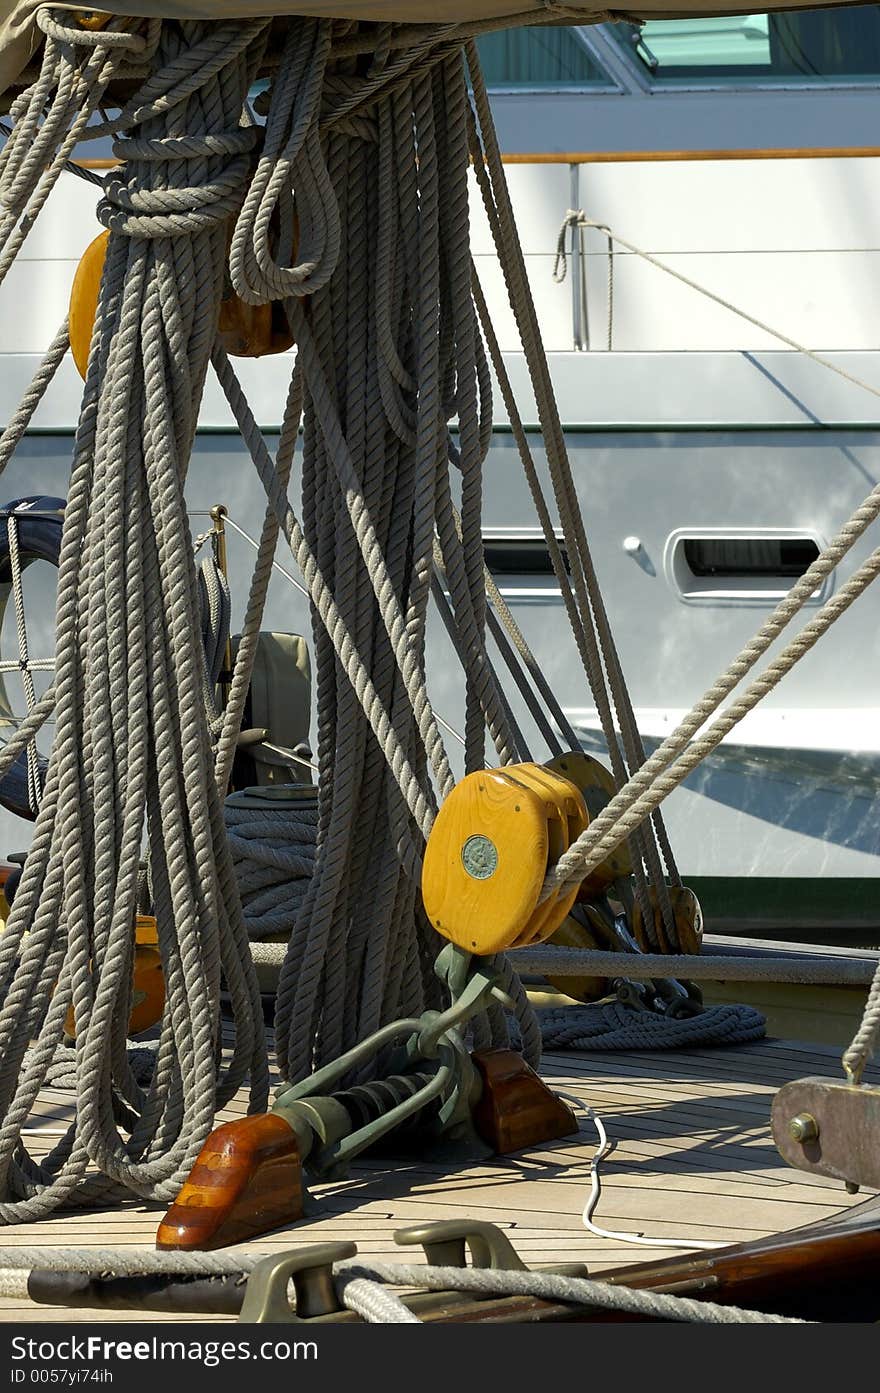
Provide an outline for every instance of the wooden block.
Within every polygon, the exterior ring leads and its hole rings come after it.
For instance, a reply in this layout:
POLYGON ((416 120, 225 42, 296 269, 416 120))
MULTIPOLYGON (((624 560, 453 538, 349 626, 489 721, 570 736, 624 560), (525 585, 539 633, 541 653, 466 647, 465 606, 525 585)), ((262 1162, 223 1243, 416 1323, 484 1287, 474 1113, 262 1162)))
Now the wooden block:
POLYGON ((85 380, 89 354, 106 254, 109 232, 104 231, 89 244, 80 261, 75 274, 71 290, 69 309, 69 333, 72 356, 81 377, 85 380))
POLYGON ((460 781, 443 803, 431 831, 423 862, 422 891, 427 917, 440 934, 467 951, 487 955, 507 949, 515 941, 534 912, 547 869, 548 825, 544 800, 531 789, 514 787, 501 771, 489 770, 470 774, 460 781))
MULTIPOLYGON (((685 886, 669 886, 668 890, 680 946, 680 952, 696 954, 701 951, 703 924, 701 908, 694 892, 685 886)), ((660 952, 667 953, 678 951, 669 944, 659 905, 659 901, 656 887, 650 886, 648 890, 651 906, 651 914, 660 952)), ((642 951, 648 953, 659 951, 652 946, 638 902, 636 902, 633 911, 633 933, 642 951)))
MULTIPOLYGON (((563 775, 578 788, 584 799, 589 819, 593 820, 606 807, 617 791, 613 776, 609 770, 597 760, 582 752, 565 752, 547 763, 547 768, 563 775)), ((581 882, 577 898, 586 900, 602 894, 619 878, 628 878, 632 873, 632 863, 627 844, 625 840, 581 882)))
POLYGON ((159 1225, 156 1240, 157 1249, 182 1251, 211 1250, 249 1239, 297 1219, 303 1216, 303 1189, 299 1150, 294 1132, 282 1117, 272 1113, 253 1116, 221 1125, 209 1136, 180 1194, 159 1225))
MULTIPOLYGON (((548 975, 547 979, 550 984, 566 995, 582 1002, 596 1001, 610 992, 610 981, 607 977, 591 976, 576 977, 567 975, 557 978, 548 975)), ((558 946, 597 950, 601 950, 603 946, 589 929, 568 916, 551 936, 549 942, 558 946)))
POLYGON ((479 1072, 483 1087, 481 1096, 473 1114, 474 1124, 481 1138, 499 1154, 506 1154, 578 1132, 578 1124, 573 1111, 555 1095, 517 1052, 505 1049, 487 1049, 474 1052, 471 1057, 479 1072))
POLYGON ((283 306, 279 303, 252 305, 246 303, 230 291, 221 302, 218 324, 218 336, 230 356, 259 357, 284 352, 292 347, 293 339, 283 306))
MULTIPOLYGON (((540 780, 532 766, 522 764, 503 767, 498 774, 508 781, 514 789, 531 789, 542 799, 547 820, 548 842, 548 867, 556 863, 569 845, 567 816, 553 784, 540 780)), ((511 947, 523 947, 543 940, 559 920, 557 909, 558 890, 551 893, 547 900, 537 906, 511 947)))
MULTIPOLYGON (((544 766, 531 763, 507 766, 499 772, 513 782, 530 787, 544 799, 548 820, 548 867, 553 866, 587 827, 589 820, 585 803, 579 789, 564 776, 544 766)), ((513 946, 518 947, 545 941, 566 917, 580 891, 576 886, 563 895, 557 890, 536 910, 513 946)))

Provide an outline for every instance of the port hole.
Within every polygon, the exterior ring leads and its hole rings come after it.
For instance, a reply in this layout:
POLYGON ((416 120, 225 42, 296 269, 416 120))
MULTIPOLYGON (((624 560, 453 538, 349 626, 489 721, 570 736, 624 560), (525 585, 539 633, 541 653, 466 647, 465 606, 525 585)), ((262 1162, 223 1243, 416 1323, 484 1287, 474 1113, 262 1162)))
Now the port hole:
POLYGON ((806 538, 690 538, 683 541, 684 559, 692 575, 699 577, 781 577, 796 578, 802 576, 819 555, 819 548, 814 540, 806 538))
MULTIPOLYGON (((664 548, 663 569, 670 587, 684 603, 709 604, 773 604, 785 596, 818 558, 824 544, 818 535, 805 535, 800 529, 723 527, 717 528, 690 526, 669 534, 664 548)), ((833 589, 833 571, 817 587, 807 604, 821 603, 833 589)))
MULTIPOLYGON (((484 537, 484 552, 486 563, 491 573, 496 576, 554 575, 553 566, 545 538, 498 538, 484 537)), ((566 571, 570 573, 568 558, 565 546, 559 545, 566 571)))

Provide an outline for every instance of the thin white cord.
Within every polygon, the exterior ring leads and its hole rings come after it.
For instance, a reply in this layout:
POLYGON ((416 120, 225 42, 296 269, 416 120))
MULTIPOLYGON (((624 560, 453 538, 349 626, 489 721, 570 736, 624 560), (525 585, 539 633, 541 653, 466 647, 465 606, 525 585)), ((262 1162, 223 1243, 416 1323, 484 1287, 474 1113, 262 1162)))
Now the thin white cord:
POLYGON ((591 1162, 590 1192, 583 1210, 582 1219, 585 1226, 590 1232, 600 1237, 645 1246, 688 1250, 699 1249, 712 1250, 724 1245, 712 1241, 696 1239, 670 1239, 655 1237, 645 1237, 642 1232, 633 1233, 607 1230, 594 1223, 592 1219, 601 1195, 600 1164, 612 1146, 601 1118, 576 1095, 554 1088, 557 1095, 575 1106, 580 1114, 595 1125, 599 1138, 599 1143, 591 1162))
MULTIPOLYGON (((299 581, 284 567, 274 559, 271 566, 278 571, 302 594, 308 598, 308 592, 304 585, 299 581)), ((255 539, 230 516, 226 515, 224 521, 226 526, 231 528, 256 549, 258 545, 255 539)), ((464 736, 435 711, 435 717, 438 723, 463 746, 465 745, 464 736)), ((211 534, 205 533, 196 538, 195 544, 196 550, 211 534)), ((201 516, 206 515, 199 512, 192 512, 189 516, 201 516)), ((19 664, 14 664, 16 670, 19 664)), ((312 765, 313 770, 317 766, 312 765)))
MULTIPOLYGON (((281 564, 273 560, 272 567, 285 577, 304 597, 309 598, 309 593, 306 587, 281 564)), ((228 514, 224 520, 226 526, 230 527, 255 549, 259 547, 255 539, 231 518, 228 514)))
POLYGON ((283 747, 264 739, 258 743, 262 747, 282 757, 286 760, 297 763, 308 768, 316 773, 320 772, 317 764, 310 760, 296 753, 287 747, 283 747))

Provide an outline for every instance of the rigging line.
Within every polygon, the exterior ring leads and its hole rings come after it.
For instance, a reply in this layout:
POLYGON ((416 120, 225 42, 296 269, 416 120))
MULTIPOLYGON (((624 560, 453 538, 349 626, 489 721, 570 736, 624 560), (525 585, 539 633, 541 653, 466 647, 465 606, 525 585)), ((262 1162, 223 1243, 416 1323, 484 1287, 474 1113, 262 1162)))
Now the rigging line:
MULTIPOLYGON (((469 42, 466 51, 475 109, 469 117, 469 137, 476 176, 504 275, 510 301, 534 389, 544 439, 553 492, 572 567, 576 603, 570 613, 573 630, 590 687, 600 707, 615 779, 620 782, 646 759, 590 550, 571 472, 562 426, 517 230, 489 100, 475 45, 469 42), (616 743, 615 724, 620 730, 621 744, 616 743)), ((642 827, 633 847, 636 893, 653 947, 653 919, 649 903, 649 881, 656 886, 664 925, 671 944, 678 940, 661 857, 674 880, 679 878, 660 814, 642 827)), ((555 570, 564 591, 567 580, 552 526, 547 527, 547 511, 528 448, 520 451, 555 570)), ((481 308, 486 336, 499 379, 497 338, 481 308)), ((479 293, 472 263, 472 291, 479 293)))
POLYGON ((722 701, 721 687, 734 688, 769 645, 770 622, 756 638, 766 640, 755 652, 746 668, 736 659, 705 696, 575 842, 548 875, 542 897, 560 886, 574 864, 579 866, 572 883, 577 883, 665 798, 778 683, 880 573, 880 551, 879 547, 782 651, 702 733, 696 736, 722 701))
MULTIPOLYGON (((0 718, 0 730, 4 724, 20 724, 28 718, 28 714, 24 713, 4 712, 0 718)), ((4 746, 8 743, 2 735, 0 735, 0 747, 4 746)), ((43 721, 43 725, 55 724, 54 719, 47 719, 43 721)))
MULTIPOLYGON (((309 599, 309 593, 306 587, 281 564, 273 559, 272 567, 283 575, 305 598, 309 599)), ((230 527, 244 539, 256 550, 258 545, 255 539, 233 520, 228 514, 225 519, 225 526, 230 527)))
POLYGON ((311 760, 297 753, 289 747, 283 747, 265 739, 258 742, 259 746, 276 754, 288 761, 294 762, 308 768, 316 773, 320 772, 318 766, 311 760))
POLYGON ((587 217, 581 210, 569 210, 560 230, 553 275, 554 280, 560 284, 566 277, 567 255, 564 243, 567 228, 593 228, 606 234, 611 242, 615 242, 637 256, 756 327, 854 385, 879 398, 880 390, 770 325, 759 319, 666 264, 613 231, 608 225, 587 217))
MULTIPOLYGON (((84 167, 69 159, 65 159, 62 163, 62 168, 66 171, 103 190, 104 186, 104 178, 92 170, 84 167)), ((4 121, 0 121, 0 133, 8 138, 12 136, 12 130, 4 121)))
MULTIPOLYGON (((309 597, 309 593, 301 582, 277 561, 273 561, 273 567, 289 580, 307 600, 309 597)), ((465 737, 441 716, 434 709, 434 717, 436 717, 437 723, 452 736, 457 740, 459 745, 464 745, 465 737)), ((256 543, 252 536, 241 527, 227 513, 226 522, 227 527, 230 527, 254 547, 256 547, 256 543)), ((201 517, 202 513, 191 513, 191 517, 201 517)), ((18 667, 17 662, 13 666, 18 667)), ((262 744, 266 744, 265 740, 262 744)))
MULTIPOLYGON (((22 567, 17 515, 11 515, 7 522, 7 529, 11 577, 19 652, 20 675, 29 715, 33 712, 37 700, 35 686, 30 664, 22 578, 22 567)), ((26 751, 28 799, 33 814, 38 813, 41 799, 42 787, 36 744, 31 740, 26 751)))
POLYGON ((439 724, 450 734, 464 747, 466 743, 463 735, 441 716, 435 710, 435 717, 439 724))

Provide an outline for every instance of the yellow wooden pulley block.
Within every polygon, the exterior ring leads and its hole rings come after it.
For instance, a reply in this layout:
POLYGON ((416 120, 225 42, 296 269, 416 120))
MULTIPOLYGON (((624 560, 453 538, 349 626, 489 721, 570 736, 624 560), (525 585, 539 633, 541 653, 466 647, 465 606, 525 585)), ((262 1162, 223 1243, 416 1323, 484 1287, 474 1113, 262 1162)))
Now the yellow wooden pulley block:
MULTIPOLYGON (((549 834, 548 865, 554 865, 588 824, 585 805, 570 781, 539 765, 526 763, 505 767, 501 772, 513 783, 531 788, 545 800, 549 834)), ((538 907, 526 926, 517 946, 544 941, 568 912, 578 893, 577 886, 560 900, 559 890, 553 891, 547 900, 538 907)))
MULTIPOLYGON (((598 761, 584 752, 565 752, 547 763, 546 768, 561 774, 579 788, 583 796, 590 820, 594 819, 611 800, 617 790, 613 775, 598 761)), ((625 840, 582 881, 577 899, 584 900, 603 894, 618 880, 626 880, 632 873, 632 860, 625 840)))
POLYGON ((165 1000, 164 976, 158 942, 157 924, 155 917, 147 915, 137 915, 135 930, 135 956, 133 970, 133 987, 132 1008, 129 1020, 129 1033, 135 1035, 150 1028, 161 1018, 165 1000))
POLYGON ((110 22, 112 15, 108 13, 91 10, 75 10, 74 17, 79 26, 83 29, 91 31, 99 31, 104 29, 110 22))
MULTIPOLYGON (((694 892, 686 886, 672 886, 668 888, 680 949, 670 944, 663 921, 656 887, 650 885, 648 889, 653 924, 661 952, 669 954, 680 951, 684 953, 696 954, 700 952, 703 932, 703 919, 700 904, 694 892)), ((648 935, 640 905, 635 901, 632 917, 633 933, 642 951, 648 953, 656 951, 648 935)))
POLYGON ((469 774, 457 785, 441 807, 427 843, 422 874, 422 893, 427 917, 440 934, 467 951, 485 956, 547 937, 567 913, 574 896, 557 897, 550 911, 538 901, 549 864, 571 843, 571 828, 586 826, 586 812, 579 792, 562 777, 550 778, 538 766, 517 765, 469 774))
MULTIPOLYGON (((557 978, 547 974, 547 981, 559 991, 576 1000, 583 1002, 594 1001, 608 994, 610 987, 609 978, 594 976, 575 976, 567 975, 557 978)), ((550 937, 550 942, 554 945, 582 949, 598 950, 603 947, 601 940, 587 927, 568 915, 550 937)))
MULTIPOLYGON (((218 337, 229 355, 241 357, 260 357, 284 352, 292 347, 293 338, 283 305, 279 302, 256 305, 245 304, 230 288, 221 300, 217 329, 218 337)), ((69 333, 72 355, 81 376, 85 379, 106 254, 109 232, 104 231, 87 247, 75 274, 71 291, 69 310, 69 333)))
MULTIPOLYGON (((165 999, 164 975, 158 944, 157 924, 153 916, 137 915, 135 927, 135 948, 132 975, 132 1004, 128 1027, 128 1034, 135 1035, 151 1028, 161 1018, 165 999)), ((71 1004, 65 1019, 64 1032, 70 1038, 74 1038, 76 1033, 74 1010, 71 1004)))
POLYGON ((97 309, 100 286, 105 261, 109 232, 104 231, 89 244, 78 265, 72 285, 69 308, 69 333, 72 356, 80 374, 85 380, 91 341, 97 309))

